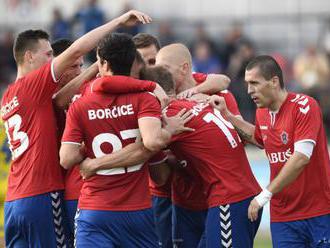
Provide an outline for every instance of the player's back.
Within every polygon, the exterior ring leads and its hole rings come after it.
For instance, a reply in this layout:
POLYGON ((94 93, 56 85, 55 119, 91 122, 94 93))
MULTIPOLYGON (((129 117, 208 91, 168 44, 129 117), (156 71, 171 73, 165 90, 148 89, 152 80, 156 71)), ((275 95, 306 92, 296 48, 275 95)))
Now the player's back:
POLYGON ((58 158, 56 134, 56 126, 54 113, 52 103, 52 96, 57 86, 52 76, 51 68, 51 64, 49 63, 19 79, 10 85, 3 96, 1 104, 1 116, 4 121, 6 129, 13 160, 11 166, 8 184, 7 201, 18 199, 25 197, 32 196, 56 190, 63 189, 63 177, 58 158))
MULTIPOLYGON (((138 119, 146 117, 160 118, 160 107, 155 97, 149 93, 142 93, 119 95, 109 95, 97 93, 93 93, 81 98, 74 103, 70 108, 69 114, 71 119, 79 119, 79 134, 84 136, 79 138, 86 144, 87 157, 97 157, 114 152, 136 141, 140 136, 138 124, 138 119)), ((97 174, 84 182, 79 203, 79 208, 83 209, 124 211, 148 208, 151 206, 148 185, 148 167, 142 164, 132 166, 99 171, 98 170, 97 174)), ((64 137, 64 141, 70 141, 68 137, 64 137)))
POLYGON ((232 125, 221 116, 220 112, 212 108, 208 104, 202 103, 198 103, 182 100, 172 102, 169 106, 167 110, 168 115, 171 116, 179 111, 183 108, 192 109, 195 116, 187 125, 196 130, 194 132, 181 134, 173 138, 173 142, 171 145, 171 149, 179 159, 186 161, 186 172, 191 174, 197 181, 196 174, 203 179, 203 188, 204 192, 208 197, 208 205, 211 207, 222 204, 236 202, 257 194, 260 190, 259 186, 253 175, 246 156, 243 145, 237 133, 234 129, 232 125))

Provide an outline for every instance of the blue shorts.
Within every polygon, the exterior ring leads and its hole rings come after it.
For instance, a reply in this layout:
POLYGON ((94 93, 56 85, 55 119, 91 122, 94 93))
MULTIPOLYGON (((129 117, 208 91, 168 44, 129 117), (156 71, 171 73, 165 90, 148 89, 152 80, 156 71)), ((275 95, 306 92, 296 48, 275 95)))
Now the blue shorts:
POLYGON ((207 210, 199 211, 194 211, 182 208, 173 204, 172 222, 173 224, 172 234, 173 236, 173 242, 175 247, 182 248, 201 247, 205 247, 205 240, 203 236, 205 228, 205 223, 207 212, 207 210))
POLYGON ((63 225, 63 214, 64 210, 62 204, 63 195, 62 192, 52 192, 7 202, 5 202, 4 210, 5 214, 5 237, 6 247, 13 247, 17 248, 24 247, 42 248, 46 247, 49 248, 64 247, 67 243, 65 232, 63 225))
POLYGON ((113 248, 117 247, 134 248, 154 248, 159 247, 154 224, 152 208, 135 211, 112 211, 90 210, 79 210, 76 219, 77 226, 76 235, 76 246, 80 248, 101 247, 113 248))
POLYGON ((153 196, 152 199, 153 205, 153 209, 155 222, 157 235, 159 240, 159 243, 160 247, 165 248, 171 248, 173 247, 172 238, 172 203, 170 198, 153 196))
POLYGON ((251 222, 248 218, 248 208, 250 203, 253 198, 248 198, 248 199, 238 202, 217 207, 210 208, 208 212, 206 223, 206 232, 205 232, 207 247, 224 247, 247 248, 252 248, 254 239, 260 224, 262 212, 262 209, 260 210, 257 221, 251 222))
POLYGON ((74 247, 74 240, 75 222, 75 217, 77 210, 78 200, 65 200, 64 203, 66 218, 66 223, 65 223, 68 230, 68 232, 67 230, 68 235, 67 239, 69 244, 69 247, 74 247))
POLYGON ((330 248, 330 214, 320 216, 307 219, 294 221, 284 222, 271 222, 271 230, 273 247, 276 248, 288 247, 293 248, 330 248))

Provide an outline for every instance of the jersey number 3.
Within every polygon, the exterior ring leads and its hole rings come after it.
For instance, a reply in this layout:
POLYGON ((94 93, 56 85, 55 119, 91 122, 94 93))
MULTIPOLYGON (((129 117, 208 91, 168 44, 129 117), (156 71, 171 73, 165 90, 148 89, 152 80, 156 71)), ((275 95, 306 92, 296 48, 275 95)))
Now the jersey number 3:
POLYGON ((22 123, 22 119, 20 115, 16 114, 15 114, 6 121, 5 122, 5 127, 7 135, 9 142, 9 147, 12 153, 12 160, 16 159, 26 151, 29 145, 29 139, 26 132, 20 131, 20 128, 22 123))

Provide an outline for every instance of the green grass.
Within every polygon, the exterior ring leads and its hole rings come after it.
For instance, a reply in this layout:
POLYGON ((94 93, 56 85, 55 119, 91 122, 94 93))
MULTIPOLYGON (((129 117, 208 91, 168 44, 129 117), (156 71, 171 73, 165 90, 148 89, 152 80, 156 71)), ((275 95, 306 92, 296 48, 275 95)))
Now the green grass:
POLYGON ((267 232, 258 232, 255 239, 254 244, 254 248, 272 248, 272 245, 269 231, 265 231, 267 232))
POLYGON ((267 239, 256 239, 254 243, 254 248, 272 248, 271 240, 267 239))

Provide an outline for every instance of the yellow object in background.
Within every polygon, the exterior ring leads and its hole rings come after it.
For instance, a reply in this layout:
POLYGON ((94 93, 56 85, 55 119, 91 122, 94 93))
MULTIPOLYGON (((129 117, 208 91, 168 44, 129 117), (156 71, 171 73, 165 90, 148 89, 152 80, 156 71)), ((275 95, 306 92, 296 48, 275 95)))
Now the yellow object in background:
POLYGON ((7 188, 7 181, 8 173, 10 166, 11 154, 8 145, 5 131, 4 126, 1 122, 0 125, 0 238, 3 238, 4 234, 4 202, 6 194, 7 188))

